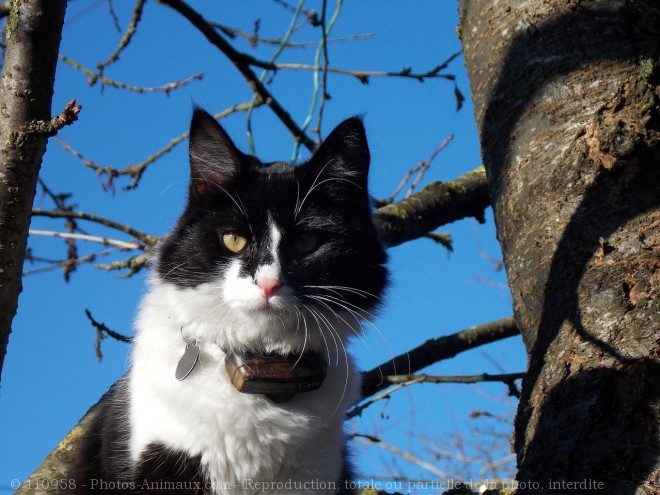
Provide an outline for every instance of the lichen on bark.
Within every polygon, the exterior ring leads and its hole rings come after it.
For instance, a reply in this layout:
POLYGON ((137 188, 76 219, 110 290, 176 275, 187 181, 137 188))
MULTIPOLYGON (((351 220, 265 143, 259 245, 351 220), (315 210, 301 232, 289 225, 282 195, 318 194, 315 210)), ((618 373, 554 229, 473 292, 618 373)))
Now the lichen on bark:
MULTIPOLYGON (((603 494, 658 493, 660 435, 657 430, 660 419, 658 357, 660 353, 658 250, 660 246, 660 164, 659 71, 660 5, 652 1, 605 0, 572 2, 528 0, 507 4, 475 0, 461 2, 462 36, 498 232, 514 302, 514 309, 530 358, 515 428, 520 481, 538 481, 543 487, 550 480, 598 479, 604 483, 603 494)), ((519 493, 534 493, 533 487, 519 493)))

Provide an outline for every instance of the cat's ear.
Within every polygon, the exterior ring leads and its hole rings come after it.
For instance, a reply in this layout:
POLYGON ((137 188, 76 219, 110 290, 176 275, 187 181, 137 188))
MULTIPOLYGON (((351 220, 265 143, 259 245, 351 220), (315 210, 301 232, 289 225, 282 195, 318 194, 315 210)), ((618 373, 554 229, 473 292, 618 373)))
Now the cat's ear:
POLYGON ((190 191, 192 197, 214 191, 224 187, 235 179, 240 173, 243 154, 237 148, 231 139, 214 117, 205 111, 196 107, 193 112, 190 129, 189 150, 189 157, 191 170, 190 191))
POLYGON ((319 171, 323 170, 322 174, 349 181, 357 185, 366 192, 367 180, 370 162, 370 155, 364 126, 361 117, 352 117, 340 123, 326 138, 310 160, 319 171))

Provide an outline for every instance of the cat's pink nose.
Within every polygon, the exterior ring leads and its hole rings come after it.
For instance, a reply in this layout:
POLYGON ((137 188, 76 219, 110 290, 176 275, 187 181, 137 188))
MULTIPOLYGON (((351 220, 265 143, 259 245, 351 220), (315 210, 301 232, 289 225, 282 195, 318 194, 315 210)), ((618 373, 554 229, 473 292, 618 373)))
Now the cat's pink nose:
POLYGON ((256 281, 256 285, 261 288, 263 297, 267 300, 271 298, 277 290, 281 287, 282 283, 279 278, 258 278, 256 281))

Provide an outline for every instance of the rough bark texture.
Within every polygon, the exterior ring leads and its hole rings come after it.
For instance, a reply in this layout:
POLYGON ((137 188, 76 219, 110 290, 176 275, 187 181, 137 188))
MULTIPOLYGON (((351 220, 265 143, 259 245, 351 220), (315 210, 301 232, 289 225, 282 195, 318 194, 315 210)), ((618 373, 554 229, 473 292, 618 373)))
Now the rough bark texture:
POLYGON ((518 457, 520 493, 537 493, 551 488, 617 495, 660 493, 659 444, 660 406, 660 162, 660 90, 660 4, 655 0, 521 0, 517 1, 461 0, 461 33, 492 202, 514 304, 514 313, 530 356, 516 423, 515 449, 518 457))
POLYGON ((0 375, 5 354, 12 321, 17 309, 18 296, 22 288, 21 278, 32 205, 36 186, 37 177, 49 132, 53 129, 50 121, 53 87, 57 57, 66 4, 66 0, 13 0, 6 26, 7 32, 7 43, 0 92, 0 375))
POLYGON ((389 247, 394 246, 423 236, 442 225, 469 217, 474 217, 483 222, 484 212, 489 205, 488 190, 484 168, 481 166, 451 182, 444 183, 437 181, 430 184, 410 197, 377 209, 375 213, 376 222, 384 242, 389 247))

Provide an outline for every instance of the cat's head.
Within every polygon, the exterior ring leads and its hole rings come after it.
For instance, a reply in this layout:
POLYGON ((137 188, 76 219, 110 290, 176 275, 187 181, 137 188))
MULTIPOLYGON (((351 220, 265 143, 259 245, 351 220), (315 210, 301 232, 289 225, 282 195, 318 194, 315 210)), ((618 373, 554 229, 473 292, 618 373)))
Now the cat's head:
POLYGON ((360 329, 360 320, 369 318, 378 304, 386 284, 385 253, 373 224, 367 182, 370 157, 363 125, 359 118, 351 118, 338 125, 309 160, 297 166, 282 162, 264 163, 239 151, 227 134, 212 116, 196 108, 191 122, 189 155, 191 170, 188 203, 173 232, 167 236, 159 248, 155 270, 159 281, 175 287, 185 303, 193 336, 210 339, 225 347, 247 347, 286 351, 306 346, 323 348, 338 337, 343 341, 347 334, 360 329))

